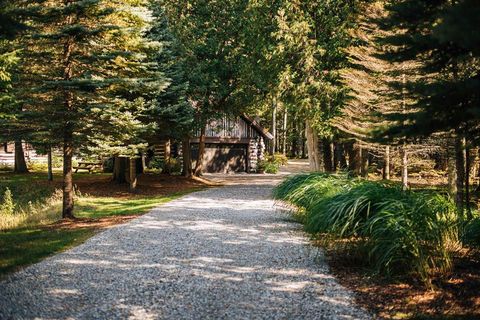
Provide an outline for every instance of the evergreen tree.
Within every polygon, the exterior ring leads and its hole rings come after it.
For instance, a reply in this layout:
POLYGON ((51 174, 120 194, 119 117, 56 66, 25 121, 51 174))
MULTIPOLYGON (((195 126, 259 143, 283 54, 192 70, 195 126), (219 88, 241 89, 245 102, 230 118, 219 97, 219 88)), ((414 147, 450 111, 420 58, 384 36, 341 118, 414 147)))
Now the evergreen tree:
POLYGON ((22 45, 19 39, 29 27, 26 21, 37 13, 39 7, 36 4, 43 2, 42 0, 31 1, 21 0, 16 0, 12 1, 0 1, 0 121, 0 141, 15 141, 15 162, 14 171, 17 173, 24 173, 28 172, 22 145, 22 141, 31 130, 24 126, 20 126, 18 117, 22 111, 21 107, 21 103, 16 93, 15 87, 18 82, 18 77, 20 70, 22 57, 21 53, 22 49, 22 45))
POLYGON ((146 51, 150 49, 150 44, 143 41, 142 34, 146 27, 145 16, 141 1, 131 0, 106 1, 102 0, 52 0, 45 3, 35 23, 39 32, 33 35, 30 54, 35 77, 33 83, 41 83, 40 87, 34 85, 29 93, 29 103, 25 108, 30 115, 30 119, 51 137, 61 137, 63 148, 63 191, 64 195, 62 217, 67 218, 73 217, 73 198, 72 161, 75 151, 96 147, 134 155, 143 144, 139 136, 150 125, 142 123, 142 115, 150 106, 143 97, 145 91, 158 90, 165 86, 165 82, 147 61, 146 51))
POLYGON ((381 42, 398 48, 383 58, 400 63, 411 61, 417 62, 417 66, 403 70, 406 78, 392 83, 392 87, 397 89, 397 95, 406 95, 412 102, 409 112, 390 115, 390 119, 397 121, 398 125, 390 127, 384 134, 394 136, 425 136, 444 131, 452 135, 451 140, 455 140, 455 151, 457 178, 457 190, 456 201, 459 213, 463 215, 464 185, 468 185, 468 181, 465 177, 469 171, 466 165, 465 147, 469 148, 470 144, 478 144, 479 112, 480 72, 479 55, 479 35, 471 28, 480 23, 480 3, 474 0, 450 1, 423 1, 405 0, 391 3, 388 8, 391 14, 381 22, 391 30, 396 30, 394 34, 383 38, 381 42))
POLYGON ((351 38, 347 32, 352 22, 355 4, 350 1, 318 2, 286 1, 279 11, 277 18, 278 30, 276 34, 277 43, 276 54, 283 65, 278 90, 286 101, 298 108, 300 114, 306 122, 306 130, 307 142, 312 169, 320 171, 320 151, 318 147, 318 137, 323 139, 324 151, 326 170, 333 170, 331 165, 333 153, 329 152, 332 139, 335 133, 330 121, 339 113, 339 109, 345 101, 346 93, 346 87, 342 84, 339 72, 347 62, 347 57, 344 49, 349 45, 351 38))
POLYGON ((196 130, 200 132, 199 150, 195 174, 199 175, 202 170, 201 166, 205 145, 205 127, 207 122, 226 113, 237 113, 242 110, 233 103, 232 96, 238 87, 239 77, 239 64, 242 42, 238 36, 244 23, 243 19, 247 4, 245 1, 239 1, 223 0, 219 1, 189 0, 176 1, 170 0, 161 0, 162 4, 174 35, 180 45, 180 49, 182 53, 182 63, 188 84, 187 97, 195 111, 196 130))

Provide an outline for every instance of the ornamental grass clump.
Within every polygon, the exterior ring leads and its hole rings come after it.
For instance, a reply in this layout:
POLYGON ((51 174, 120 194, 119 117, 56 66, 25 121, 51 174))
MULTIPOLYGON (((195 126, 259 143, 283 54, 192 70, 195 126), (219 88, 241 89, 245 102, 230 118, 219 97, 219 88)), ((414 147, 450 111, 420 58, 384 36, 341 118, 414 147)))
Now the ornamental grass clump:
POLYGON ((338 193, 347 188, 354 182, 351 180, 347 179, 346 175, 331 175, 323 173, 307 173, 289 177, 276 187, 274 191, 274 198, 286 201, 300 208, 302 208, 308 211, 319 201, 325 198, 338 193))
POLYGON ((451 267, 451 252, 457 242, 457 222, 454 203, 447 197, 433 192, 404 191, 397 185, 389 183, 350 179, 345 175, 332 175, 315 173, 290 177, 276 188, 274 194, 275 198, 284 200, 293 204, 302 212, 306 230, 315 234, 323 233, 341 239, 360 239, 360 241, 351 241, 351 246, 359 246, 359 252, 366 252, 362 258, 371 265, 376 272, 389 275, 413 275, 428 284, 432 272, 447 272, 451 267))

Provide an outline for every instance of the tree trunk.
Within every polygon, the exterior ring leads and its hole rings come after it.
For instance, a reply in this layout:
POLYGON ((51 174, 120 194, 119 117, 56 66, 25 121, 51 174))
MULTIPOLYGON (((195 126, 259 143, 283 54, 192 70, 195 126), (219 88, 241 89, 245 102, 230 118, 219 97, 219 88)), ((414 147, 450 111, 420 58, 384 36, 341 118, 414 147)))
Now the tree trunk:
POLYGON ((320 171, 321 165, 319 155, 318 141, 318 137, 314 129, 313 129, 308 121, 306 121, 306 125, 305 132, 307 143, 308 157, 310 165, 310 169, 313 171, 320 171))
POLYGON ((305 124, 305 128, 300 128, 303 130, 300 130, 301 134, 301 155, 302 159, 305 159, 307 157, 306 142, 307 144, 306 131, 306 122, 305 124))
POLYGON ((449 139, 447 145, 447 159, 448 181, 448 191, 451 197, 455 199, 457 192, 457 186, 456 182, 457 178, 456 172, 455 155, 455 149, 453 145, 452 147, 452 142, 454 145, 454 142, 449 139))
POLYGON ((408 155, 407 153, 405 144, 401 147, 400 151, 401 159, 401 178, 402 188, 405 192, 408 188, 408 155))
POLYGON ((73 212, 74 208, 74 200, 73 177, 73 169, 72 165, 73 153, 73 133, 70 125, 67 125, 64 135, 63 156, 63 203, 62 218, 70 219, 74 218, 73 212))
POLYGON ((384 159, 383 174, 383 179, 386 180, 390 180, 390 146, 386 146, 385 149, 384 159))
POLYGON ((361 176, 364 178, 368 178, 369 160, 369 153, 367 149, 365 148, 361 148, 361 176))
POLYGON ((360 145, 356 142, 351 142, 353 143, 350 143, 348 148, 349 158, 349 163, 348 167, 349 171, 353 173, 356 177, 357 176, 361 174, 362 154, 362 149, 360 145))
POLYGON ((25 156, 21 140, 16 140, 14 146, 15 144, 15 151, 14 158, 15 156, 14 163, 14 172, 17 173, 29 173, 28 168, 26 163, 25 156))
POLYGON ((48 147, 47 157, 48 161, 48 181, 53 181, 53 170, 52 165, 53 167, 52 160, 52 148, 50 147, 48 147))
POLYGON ((202 174, 203 166, 203 162, 205 150, 206 128, 204 125, 201 130, 199 141, 199 144, 198 155, 194 172, 195 176, 199 176, 202 174))
POLYGON ((322 142, 323 152, 323 156, 324 168, 325 172, 333 172, 334 170, 334 157, 333 144, 330 140, 325 138, 322 142))
POLYGON ((471 152, 470 146, 466 143, 465 150, 466 167, 465 174, 465 194, 466 210, 467 220, 469 221, 473 218, 471 209, 470 188, 470 184, 471 162, 471 152))
POLYGON ((333 161, 333 171, 335 171, 335 172, 342 169, 342 163, 343 149, 343 145, 340 143, 334 143, 334 147, 333 148, 334 152, 333 161))
POLYGON ((463 217, 464 211, 464 195, 465 173, 465 139, 457 134, 455 141, 455 154, 456 176, 456 185, 457 193, 456 191, 455 201, 457 209, 459 216, 463 217))
POLYGON ((285 156, 287 153, 287 127, 288 115, 288 111, 286 107, 285 108, 284 112, 283 127, 283 140, 282 151, 285 156))
MULTIPOLYGON (((62 218, 74 218, 73 212, 74 208, 73 170, 72 164, 73 154, 73 141, 74 125, 71 119, 66 119, 64 126, 63 157, 63 203, 62 218)), ((63 65, 63 81, 71 81, 73 74, 72 52, 73 52, 75 38, 72 36, 68 36, 64 44, 63 57, 64 64, 63 65)), ((64 107, 67 114, 74 112, 74 98, 73 94, 69 89, 65 89, 64 94, 64 107)), ((73 24, 73 16, 69 15, 66 19, 67 26, 73 24)), ((63 1, 67 4, 71 2, 70 0, 63 1)))
POLYGON ((127 159, 128 158, 124 157, 115 156, 114 161, 114 165, 112 179, 115 182, 119 184, 127 183, 126 170, 127 172, 127 159))
POLYGON ((272 110, 273 108, 272 115, 272 134, 273 136, 271 148, 271 153, 274 154, 277 150, 277 107, 278 109, 277 103, 275 99, 273 99, 272 102, 272 110))
POLYGON ((192 165, 191 152, 190 141, 188 137, 182 140, 183 163, 183 173, 182 173, 184 177, 191 178, 193 174, 192 171, 192 165))
POLYGON ((128 174, 129 172, 129 188, 130 192, 134 193, 136 190, 137 183, 136 164, 136 159, 132 157, 128 159, 129 167, 128 174))

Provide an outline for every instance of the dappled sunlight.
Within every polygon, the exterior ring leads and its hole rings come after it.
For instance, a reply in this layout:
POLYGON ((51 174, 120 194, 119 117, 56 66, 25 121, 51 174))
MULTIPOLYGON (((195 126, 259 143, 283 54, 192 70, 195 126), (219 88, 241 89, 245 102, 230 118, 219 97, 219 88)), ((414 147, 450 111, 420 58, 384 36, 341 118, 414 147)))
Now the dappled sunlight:
MULTIPOLYGON (((298 312, 305 306, 318 312, 329 312, 333 310, 340 315, 352 315, 352 298, 335 280, 324 265, 323 253, 309 244, 298 224, 288 222, 286 213, 275 208, 272 200, 268 200, 270 187, 252 191, 240 186, 198 192, 158 207, 149 214, 140 217, 124 225, 113 227, 88 240, 82 245, 17 274, 6 281, 0 293, 23 302, 25 298, 17 288, 20 280, 23 287, 35 286, 38 290, 32 303, 48 305, 55 301, 64 304, 74 301, 90 301, 90 307, 82 303, 72 303, 71 314, 84 317, 104 309, 110 312, 137 319, 160 318, 177 318, 178 314, 187 314, 202 318, 227 310, 239 315, 246 314, 248 318, 278 312, 279 318, 288 318, 288 312, 298 312), (189 302, 199 300, 204 301, 202 308, 192 308, 189 302), (308 299, 304 304, 291 304, 299 299, 308 299), (179 309, 168 308, 172 304, 176 305, 179 309), (36 277, 28 276, 34 270, 36 277)), ((41 315, 55 318, 55 309, 41 315)), ((118 204, 108 203, 109 209, 115 210, 118 204)))

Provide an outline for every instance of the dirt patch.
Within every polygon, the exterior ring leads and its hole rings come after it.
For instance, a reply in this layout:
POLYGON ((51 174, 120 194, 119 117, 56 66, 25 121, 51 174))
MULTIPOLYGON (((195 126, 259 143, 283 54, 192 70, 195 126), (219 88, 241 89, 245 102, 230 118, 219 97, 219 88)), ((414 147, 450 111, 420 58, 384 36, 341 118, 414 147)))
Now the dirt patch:
POLYGON ((47 225, 43 228, 48 229, 53 229, 57 230, 59 229, 63 230, 76 229, 97 229, 99 230, 109 228, 116 225, 125 223, 137 217, 142 214, 132 215, 113 216, 98 218, 86 218, 66 219, 60 220, 52 224, 47 225))
MULTIPOLYGON (((137 190, 133 193, 129 192, 129 188, 128 184, 120 184, 113 182, 109 176, 92 174, 79 176, 74 178, 74 184, 77 192, 97 197, 110 197, 121 198, 139 196, 157 196, 168 195, 188 191, 194 189, 208 186, 207 182, 193 179, 189 179, 182 176, 173 176, 162 174, 145 173, 138 177, 137 190)), ((62 182, 60 179, 52 182, 44 181, 41 183, 47 183, 51 186, 53 183, 54 188, 62 189, 62 182)))
MULTIPOLYGON (((97 197, 110 197, 122 199, 151 196, 167 196, 184 192, 193 191, 214 185, 219 185, 215 183, 211 184, 208 180, 190 179, 180 176, 173 176, 157 174, 144 174, 139 176, 136 193, 130 193, 128 184, 119 184, 112 182, 110 177, 103 175, 92 175, 76 177, 75 182, 76 190, 82 194, 97 197)), ((105 229, 116 225, 125 223, 144 213, 139 214, 110 216, 99 218, 86 218, 64 219, 45 226, 46 229, 105 229)), ((56 188, 61 188, 61 181, 49 182, 56 188)))
POLYGON ((433 289, 428 289, 420 283, 404 281, 398 279, 394 280, 371 276, 366 269, 358 266, 355 262, 348 259, 343 259, 328 250, 328 258, 332 271, 343 285, 354 291, 358 303, 380 317, 386 319, 480 319, 480 252, 469 251, 455 257, 454 262, 455 267, 450 274, 433 278, 433 289))

